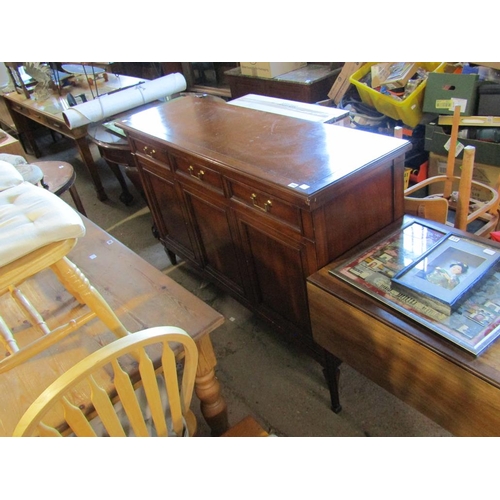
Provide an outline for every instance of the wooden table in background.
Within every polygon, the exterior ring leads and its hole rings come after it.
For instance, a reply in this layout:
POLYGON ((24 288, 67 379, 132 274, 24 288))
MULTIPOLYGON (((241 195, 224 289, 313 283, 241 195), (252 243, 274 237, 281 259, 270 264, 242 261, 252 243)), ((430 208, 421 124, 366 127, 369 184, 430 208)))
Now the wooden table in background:
MULTIPOLYGON (((70 86, 63 89, 61 97, 55 91, 52 96, 45 100, 26 99, 24 95, 12 92, 2 96, 10 113, 18 133, 23 137, 23 144, 31 149, 30 153, 37 157, 41 156, 33 134, 33 121, 74 140, 80 155, 91 176, 99 200, 105 201, 107 197, 96 165, 89 147, 87 136, 88 124, 71 129, 67 125, 62 115, 63 111, 70 107, 67 100, 67 96, 70 92, 74 97, 85 93, 87 100, 91 100, 96 94, 95 85, 91 87, 83 76, 77 78, 78 86, 70 86)), ((100 95, 136 84, 144 80, 133 77, 109 74, 107 83, 101 78, 97 79, 97 88, 100 95)))
MULTIPOLYGON (((309 277, 307 286, 313 335, 316 342, 326 350, 328 377, 331 385, 332 407, 336 412, 341 411, 338 390, 338 369, 341 362, 345 362, 359 372, 456 435, 463 436, 500 436, 500 341, 496 341, 477 357, 447 340, 415 321, 341 279, 331 275, 329 271, 360 252, 382 241, 402 226, 405 219, 401 219, 356 247, 341 258, 327 265, 309 277)), ((426 225, 448 232, 450 227, 424 220, 426 225)), ((471 234, 453 230, 470 238, 471 234)))
POLYGON ((308 103, 315 103, 328 98, 328 94, 340 71, 340 67, 331 71, 329 65, 317 64, 309 64, 304 67, 273 78, 265 78, 242 75, 240 67, 226 71, 225 76, 229 84, 232 100, 248 94, 256 94, 286 99, 308 103))
MULTIPOLYGON (((214 372, 216 360, 209 334, 224 322, 223 316, 134 253, 90 221, 85 219, 87 231, 68 256, 82 271, 113 308, 128 330, 132 332, 159 325, 172 325, 185 329, 195 340, 199 350, 199 360, 195 391, 201 402, 201 410, 214 435, 219 435, 228 429, 227 408, 214 372)), ((95 319, 43 352, 19 366, 0 376, 0 436, 10 436, 19 420, 29 406, 40 393, 59 376, 80 360, 116 338, 99 320, 95 319)), ((22 285, 27 287, 45 304, 44 317, 49 325, 52 318, 70 314, 77 303, 59 283, 50 271, 45 271, 22 285), (47 307, 47 297, 55 297, 47 307)), ((16 335, 20 345, 38 336, 28 326, 10 297, 4 296, 0 300, 0 310, 4 319, 16 335)), ((153 357, 153 363, 160 361, 153 357)))

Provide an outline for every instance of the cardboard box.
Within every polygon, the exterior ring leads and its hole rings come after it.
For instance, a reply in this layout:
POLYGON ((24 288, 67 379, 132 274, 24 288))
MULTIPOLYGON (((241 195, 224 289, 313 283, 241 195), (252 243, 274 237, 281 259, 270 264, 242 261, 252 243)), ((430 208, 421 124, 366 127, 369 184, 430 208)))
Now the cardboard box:
POLYGON ((341 100, 351 83, 350 80, 351 75, 355 73, 364 63, 362 62, 346 62, 342 68, 341 72, 340 72, 328 94, 328 97, 337 105, 341 100))
MULTIPOLYGON (((478 163, 500 167, 500 143, 469 139, 458 138, 458 142, 464 146, 470 145, 476 147, 475 156, 475 163, 478 163)), ((434 123, 431 123, 425 126, 424 150, 441 155, 447 156, 448 150, 445 146, 450 139, 450 134, 446 133, 443 127, 434 123)), ((462 159, 463 155, 463 150, 456 158, 462 159)))
POLYGON ((371 87, 376 88, 384 85, 389 89, 404 88, 408 81, 415 73, 418 68, 417 63, 405 62, 399 62, 397 63, 380 63, 376 64, 371 67, 371 87))
POLYGON ((489 116, 500 116, 500 84, 487 83, 479 86, 478 91, 478 104, 477 111, 478 115, 489 116))
POLYGON ((266 78, 272 78, 306 66, 307 62, 240 62, 241 72, 242 75, 266 78))
POLYGON ((498 70, 500 70, 500 62, 475 62, 471 63, 473 64, 490 68, 498 70))
POLYGON ((423 106, 423 111, 428 113, 443 114, 453 114, 454 108, 459 104, 461 108, 461 114, 469 116, 476 114, 477 89, 478 79, 478 74, 459 74, 441 73, 433 72, 428 75, 427 85, 425 91, 423 106))
MULTIPOLYGON (((477 181, 492 187, 496 187, 500 174, 500 168, 496 166, 482 164, 474 162, 473 180, 477 181)), ((438 155, 434 153, 429 153, 429 159, 428 176, 431 177, 439 175, 446 175, 447 163, 447 156, 438 155)), ((471 197, 480 201, 488 201, 490 198, 490 194, 473 185, 471 191, 471 197)), ((441 193, 443 189, 443 185, 440 183, 428 186, 429 194, 434 194, 441 193)), ((461 176, 461 170, 462 160, 458 159, 455 161, 454 176, 461 176)), ((454 186, 454 190, 458 190, 458 181, 454 186)))
POLYGON ((0 137, 0 153, 15 155, 17 155, 25 157, 26 155, 19 141, 10 135, 6 132, 2 130, 1 135, 4 137, 0 137))

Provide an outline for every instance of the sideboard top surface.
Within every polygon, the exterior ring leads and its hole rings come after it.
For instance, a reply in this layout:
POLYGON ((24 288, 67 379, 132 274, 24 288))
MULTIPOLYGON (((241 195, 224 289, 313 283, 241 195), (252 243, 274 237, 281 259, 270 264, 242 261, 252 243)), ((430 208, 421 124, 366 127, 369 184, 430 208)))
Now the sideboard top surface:
POLYGON ((232 106, 224 102, 203 97, 185 96, 129 116, 120 123, 125 131, 144 134, 179 149, 219 162, 227 167, 272 183, 281 187, 301 191, 304 195, 309 196, 331 184, 339 181, 367 165, 393 159, 404 154, 411 146, 408 141, 392 137, 330 124, 314 123, 308 121, 256 110, 232 106))

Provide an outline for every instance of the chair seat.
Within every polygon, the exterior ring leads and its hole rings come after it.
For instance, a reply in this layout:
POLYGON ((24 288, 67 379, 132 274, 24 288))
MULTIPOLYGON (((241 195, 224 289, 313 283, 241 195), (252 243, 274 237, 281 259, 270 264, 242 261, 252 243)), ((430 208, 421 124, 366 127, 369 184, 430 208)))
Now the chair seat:
POLYGON ((0 234, 2 241, 0 248, 0 266, 4 266, 30 253, 51 243, 80 237, 86 234, 82 219, 76 211, 57 196, 42 188, 23 181, 22 182, 0 192, 0 234))

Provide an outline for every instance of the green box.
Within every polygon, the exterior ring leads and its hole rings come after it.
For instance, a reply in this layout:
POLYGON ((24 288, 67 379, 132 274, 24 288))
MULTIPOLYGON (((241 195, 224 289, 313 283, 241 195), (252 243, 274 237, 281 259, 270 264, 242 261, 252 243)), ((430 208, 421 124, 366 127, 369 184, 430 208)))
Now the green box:
POLYGON ((474 74, 429 73, 423 104, 423 112, 438 114, 453 114, 455 106, 461 105, 461 115, 466 116, 476 115, 478 75, 474 74))
MULTIPOLYGON (((500 166, 500 143, 489 142, 485 141, 458 138, 458 142, 465 146, 469 145, 476 147, 474 159, 475 163, 479 163, 489 165, 500 166)), ((435 153, 439 155, 448 156, 448 151, 445 147, 446 143, 450 140, 450 135, 444 131, 443 127, 434 123, 431 123, 425 126, 424 150, 435 153)), ((455 158, 463 159, 463 151, 455 158)))

